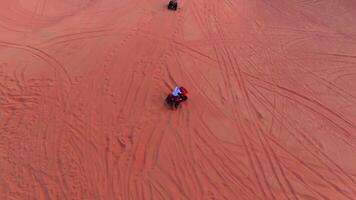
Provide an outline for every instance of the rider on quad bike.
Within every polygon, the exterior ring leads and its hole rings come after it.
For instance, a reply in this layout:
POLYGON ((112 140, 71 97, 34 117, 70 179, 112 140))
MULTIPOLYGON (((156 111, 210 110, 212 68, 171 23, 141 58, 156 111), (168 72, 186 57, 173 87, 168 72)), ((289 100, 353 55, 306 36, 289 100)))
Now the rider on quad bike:
POLYGON ((176 86, 173 92, 172 93, 173 96, 176 97, 181 97, 186 96, 187 92, 187 91, 184 87, 180 86, 176 86))
POLYGON ((168 9, 175 10, 177 10, 177 0, 170 0, 168 5, 168 9))
POLYGON ((176 108, 180 105, 180 103, 187 100, 187 94, 188 92, 184 87, 180 86, 176 86, 172 93, 167 96, 166 101, 168 104, 169 105, 176 108))

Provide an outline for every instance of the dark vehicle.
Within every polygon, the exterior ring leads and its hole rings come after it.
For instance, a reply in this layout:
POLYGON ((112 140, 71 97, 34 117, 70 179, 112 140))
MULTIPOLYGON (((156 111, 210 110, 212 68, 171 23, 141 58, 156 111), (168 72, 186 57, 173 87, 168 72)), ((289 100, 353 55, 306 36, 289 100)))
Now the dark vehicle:
POLYGON ((173 109, 178 107, 182 102, 187 101, 188 97, 184 95, 176 96, 171 95, 173 94, 168 94, 165 101, 167 105, 173 109))
POLYGON ((168 5, 168 9, 176 11, 177 9, 177 7, 178 5, 176 0, 170 0, 168 5))

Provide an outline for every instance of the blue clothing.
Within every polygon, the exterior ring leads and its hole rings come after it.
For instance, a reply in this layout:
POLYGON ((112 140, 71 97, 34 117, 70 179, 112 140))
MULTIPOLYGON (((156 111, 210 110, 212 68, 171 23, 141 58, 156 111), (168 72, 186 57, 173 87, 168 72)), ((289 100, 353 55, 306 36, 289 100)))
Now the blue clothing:
POLYGON ((179 86, 175 87, 174 91, 172 93, 173 96, 178 97, 181 93, 182 95, 182 93, 179 86))

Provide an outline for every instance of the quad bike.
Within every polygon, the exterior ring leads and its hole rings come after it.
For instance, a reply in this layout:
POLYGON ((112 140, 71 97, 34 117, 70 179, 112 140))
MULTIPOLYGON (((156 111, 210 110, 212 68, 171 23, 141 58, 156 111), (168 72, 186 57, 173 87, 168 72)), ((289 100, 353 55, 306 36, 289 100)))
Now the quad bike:
POLYGON ((178 107, 182 102, 187 101, 188 97, 184 95, 182 95, 178 97, 173 96, 172 94, 168 94, 165 100, 166 104, 173 109, 178 107))
POLYGON ((177 9, 177 5, 178 7, 177 3, 178 2, 174 0, 170 0, 168 5, 168 9, 176 11, 177 9))

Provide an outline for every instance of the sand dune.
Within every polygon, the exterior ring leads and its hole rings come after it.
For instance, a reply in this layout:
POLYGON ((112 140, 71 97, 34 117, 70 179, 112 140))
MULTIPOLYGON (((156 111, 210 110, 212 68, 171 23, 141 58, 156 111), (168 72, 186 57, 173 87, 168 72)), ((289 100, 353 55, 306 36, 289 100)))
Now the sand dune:
POLYGON ((179 10, 175 12, 166 9, 167 2, 160 0, 61 0, 1 0, 0 5, 0 199, 5 200, 95 200, 169 200, 206 200, 210 199, 245 200, 356 200, 356 38, 356 3, 351 0, 299 1, 230 0, 221 1, 207 0, 179 0, 179 10), (189 91, 189 100, 174 112, 163 104, 165 96, 177 85, 184 85, 189 91))

